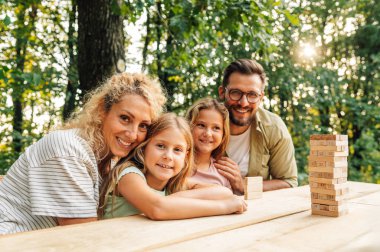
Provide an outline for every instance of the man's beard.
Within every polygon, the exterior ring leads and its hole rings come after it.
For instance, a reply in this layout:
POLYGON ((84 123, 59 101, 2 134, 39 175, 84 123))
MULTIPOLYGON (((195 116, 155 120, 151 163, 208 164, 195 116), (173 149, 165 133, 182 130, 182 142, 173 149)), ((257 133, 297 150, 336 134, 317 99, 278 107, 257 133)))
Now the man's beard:
MULTIPOLYGON (((238 126, 247 126, 252 124, 252 123, 255 119, 255 114, 251 114, 249 117, 241 119, 235 117, 232 110, 235 108, 239 109, 240 108, 242 107, 238 106, 228 106, 229 116, 231 123, 232 123, 238 126)), ((249 109, 249 112, 252 113, 252 109, 249 109)))

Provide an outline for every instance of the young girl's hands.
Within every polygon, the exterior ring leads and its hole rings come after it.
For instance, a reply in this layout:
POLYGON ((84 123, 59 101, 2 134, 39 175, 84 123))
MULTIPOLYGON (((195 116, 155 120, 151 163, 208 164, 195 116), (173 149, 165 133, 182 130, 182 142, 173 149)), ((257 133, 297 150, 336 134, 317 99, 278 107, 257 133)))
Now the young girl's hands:
POLYGON ((247 204, 242 197, 238 197, 240 196, 233 195, 228 201, 230 202, 226 203, 229 205, 231 211, 229 212, 231 213, 235 213, 240 214, 246 211, 247 209, 247 204))

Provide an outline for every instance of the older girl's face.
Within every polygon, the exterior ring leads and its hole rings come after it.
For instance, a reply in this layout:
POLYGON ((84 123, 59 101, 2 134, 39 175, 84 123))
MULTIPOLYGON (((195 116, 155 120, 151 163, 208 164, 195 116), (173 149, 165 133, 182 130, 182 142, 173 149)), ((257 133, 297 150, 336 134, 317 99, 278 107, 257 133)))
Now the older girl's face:
POLYGON ((124 157, 140 143, 145 140, 147 133, 148 127, 151 123, 151 108, 148 102, 141 95, 127 94, 117 103, 112 106, 109 112, 105 116, 102 130, 105 141, 113 155, 119 157, 124 157))

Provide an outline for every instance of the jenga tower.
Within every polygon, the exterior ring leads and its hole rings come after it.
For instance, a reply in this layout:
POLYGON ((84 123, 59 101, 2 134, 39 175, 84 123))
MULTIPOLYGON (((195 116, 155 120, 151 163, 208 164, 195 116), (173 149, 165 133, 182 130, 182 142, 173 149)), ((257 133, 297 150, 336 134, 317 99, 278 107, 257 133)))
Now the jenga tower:
POLYGON ((349 191, 347 182, 348 166, 347 157, 349 153, 348 146, 348 135, 311 135, 310 138, 309 174, 309 181, 311 193, 311 203, 312 214, 337 217, 348 212, 347 206, 345 203, 345 196, 349 191))

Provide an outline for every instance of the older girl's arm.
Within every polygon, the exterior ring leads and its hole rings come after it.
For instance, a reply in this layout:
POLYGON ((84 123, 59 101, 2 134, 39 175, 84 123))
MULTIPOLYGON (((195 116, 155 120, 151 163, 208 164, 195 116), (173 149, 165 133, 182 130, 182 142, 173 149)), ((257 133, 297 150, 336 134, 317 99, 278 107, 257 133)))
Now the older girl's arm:
POLYGON ((200 199, 208 199, 213 200, 220 199, 224 199, 232 196, 233 194, 231 190, 223 186, 211 184, 201 184, 194 181, 191 177, 187 179, 187 186, 188 190, 181 191, 170 195, 172 197, 182 197, 200 199))

